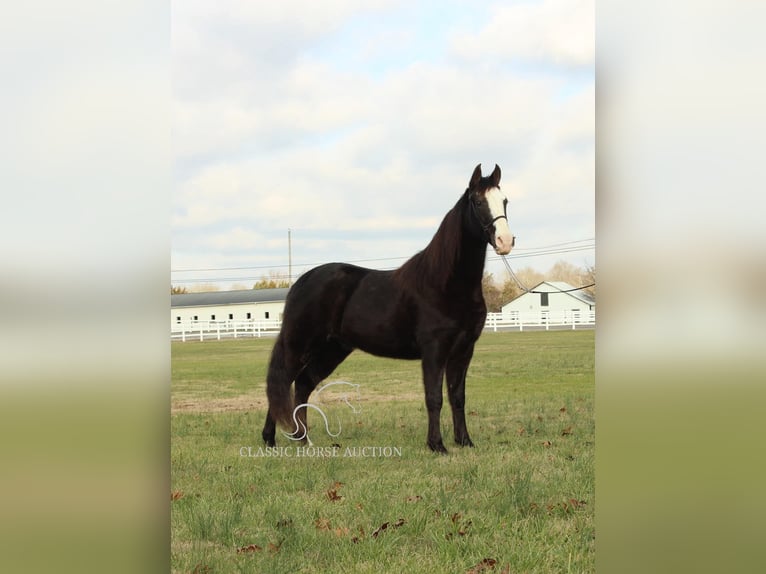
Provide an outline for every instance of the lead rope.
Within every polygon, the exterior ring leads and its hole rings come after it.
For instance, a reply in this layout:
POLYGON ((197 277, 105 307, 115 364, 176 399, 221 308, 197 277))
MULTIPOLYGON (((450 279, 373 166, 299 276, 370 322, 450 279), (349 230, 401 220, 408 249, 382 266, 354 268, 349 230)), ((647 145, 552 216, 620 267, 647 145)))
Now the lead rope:
MULTIPOLYGON (((512 269, 505 256, 506 255, 500 255, 503 261, 507 270, 512 278, 519 287, 526 293, 547 293, 545 292, 537 291, 533 291, 524 286, 518 278, 512 269)), ((566 293, 580 290, 595 286, 595 283, 591 283, 580 287, 564 290, 558 289, 559 292, 566 293)))

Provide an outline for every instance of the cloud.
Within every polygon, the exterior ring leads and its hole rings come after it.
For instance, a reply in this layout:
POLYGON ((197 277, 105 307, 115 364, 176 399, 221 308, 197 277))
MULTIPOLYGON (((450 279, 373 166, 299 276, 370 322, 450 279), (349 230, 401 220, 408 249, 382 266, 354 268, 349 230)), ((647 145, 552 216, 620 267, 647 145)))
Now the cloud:
POLYGON ((518 60, 547 63, 564 66, 591 66, 595 61, 595 27, 594 0, 544 0, 540 2, 528 2, 498 5, 493 8, 489 23, 478 33, 459 34, 454 40, 453 49, 457 55, 476 61, 488 57, 500 57, 518 60))
MULTIPOLYGON (((506 8, 476 9, 469 19, 458 3, 439 25, 450 33, 433 34, 427 17, 396 24, 395 13, 412 15, 404 5, 381 3, 371 8, 387 15, 379 20, 357 10, 355 3, 334 3, 323 27, 307 20, 298 10, 275 9, 260 21, 249 4, 229 1, 225 10, 205 4, 179 5, 174 68, 174 135, 177 163, 173 208, 174 253, 188 255, 195 249, 209 260, 217 258, 223 266, 242 257, 243 245, 264 262, 283 257, 284 246, 271 248, 261 238, 282 237, 289 226, 305 238, 306 260, 336 260, 408 255, 424 247, 445 214, 465 188, 474 166, 481 162, 487 172, 498 162, 503 170, 503 186, 525 219, 561 227, 565 240, 580 239, 565 230, 593 226, 594 93, 592 71, 562 67, 532 74, 508 69, 502 45, 482 41, 481 64, 465 56, 455 57, 456 38, 468 38, 463 47, 493 34, 492 29, 509 18, 506 8), (393 59, 379 49, 382 42, 401 39, 393 59), (434 43, 423 53, 421 39, 429 34, 434 43), (290 31, 291 43, 287 46, 281 33, 290 31)), ((524 5, 521 13, 529 21, 538 20, 559 5, 547 1, 545 9, 524 5)), ((544 234, 525 229, 525 237, 545 244, 544 234)))

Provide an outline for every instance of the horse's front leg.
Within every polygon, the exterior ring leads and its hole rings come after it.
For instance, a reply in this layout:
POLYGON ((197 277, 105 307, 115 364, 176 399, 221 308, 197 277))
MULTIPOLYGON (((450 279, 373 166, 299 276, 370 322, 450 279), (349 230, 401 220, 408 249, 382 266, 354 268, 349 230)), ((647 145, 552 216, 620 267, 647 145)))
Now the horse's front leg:
POLYGON ((427 445, 433 451, 442 454, 448 454, 443 442, 440 427, 440 414, 442 406, 443 398, 442 384, 444 376, 444 368, 440 363, 433 359, 424 358, 422 365, 426 407, 428 414, 428 426, 427 445))
POLYGON ((474 447, 468 432, 465 417, 465 387, 467 370, 473 353, 473 344, 466 351, 450 358, 447 364, 446 373, 448 395, 452 413, 455 441, 458 445, 474 447))

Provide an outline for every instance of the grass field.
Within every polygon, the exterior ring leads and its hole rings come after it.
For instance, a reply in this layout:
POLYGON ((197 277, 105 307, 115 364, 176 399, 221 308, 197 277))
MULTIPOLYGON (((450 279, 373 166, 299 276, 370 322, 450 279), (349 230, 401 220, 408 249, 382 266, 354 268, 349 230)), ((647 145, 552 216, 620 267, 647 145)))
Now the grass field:
POLYGON ((594 331, 560 331, 554 332, 486 333, 480 338, 468 376, 466 413, 474 449, 454 446, 447 397, 442 413, 442 429, 449 456, 431 454, 425 444, 427 422, 419 362, 386 360, 356 352, 327 380, 342 380, 361 385, 350 397, 355 412, 341 400, 344 390, 322 393, 321 405, 337 437, 328 436, 316 411, 308 412, 314 449, 304 449, 278 433, 278 450, 265 450, 259 437, 265 414, 265 373, 273 339, 172 343, 171 490, 172 570, 181 573, 267 572, 274 573, 319 572, 591 572, 595 571, 594 483, 594 331))

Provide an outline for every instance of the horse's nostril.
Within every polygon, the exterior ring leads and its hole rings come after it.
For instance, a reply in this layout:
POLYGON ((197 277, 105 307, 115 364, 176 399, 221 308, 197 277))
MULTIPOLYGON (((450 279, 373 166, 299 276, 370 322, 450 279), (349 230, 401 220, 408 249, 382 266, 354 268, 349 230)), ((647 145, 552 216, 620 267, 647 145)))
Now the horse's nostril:
POLYGON ((514 247, 515 245, 515 236, 512 236, 511 245, 511 247, 514 247))

